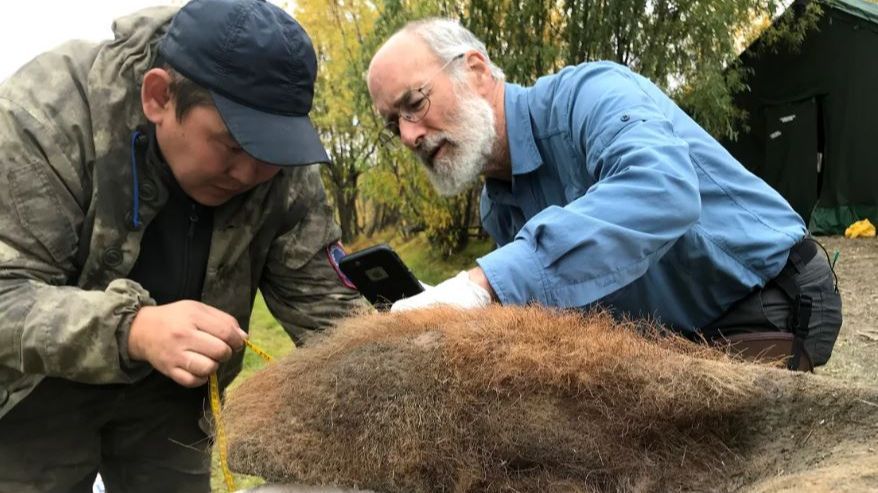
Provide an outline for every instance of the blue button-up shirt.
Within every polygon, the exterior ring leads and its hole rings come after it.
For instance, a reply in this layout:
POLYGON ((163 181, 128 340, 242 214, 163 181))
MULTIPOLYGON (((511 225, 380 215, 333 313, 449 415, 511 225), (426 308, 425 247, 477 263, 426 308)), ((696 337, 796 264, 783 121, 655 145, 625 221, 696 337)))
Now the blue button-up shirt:
POLYGON ((618 313, 655 319, 678 330, 692 331, 721 316, 730 306, 777 275, 786 262, 790 248, 807 234, 803 221, 777 192, 742 166, 724 148, 648 80, 619 65, 607 62, 582 64, 539 79, 533 87, 505 85, 505 113, 512 170, 512 182, 488 179, 481 200, 481 222, 500 247, 477 261, 503 304, 539 303, 563 308, 586 307, 598 303, 618 313))

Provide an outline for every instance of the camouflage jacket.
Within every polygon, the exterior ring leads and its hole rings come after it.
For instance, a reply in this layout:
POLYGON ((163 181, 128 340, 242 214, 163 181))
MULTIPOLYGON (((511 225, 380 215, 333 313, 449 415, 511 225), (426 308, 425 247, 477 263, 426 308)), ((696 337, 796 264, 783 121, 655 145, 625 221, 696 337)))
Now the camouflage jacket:
MULTIPOLYGON (((151 8, 115 21, 115 40, 102 43, 70 42, 33 60, 0 86, 0 418, 48 375, 93 384, 134 382, 153 370, 148 364, 127 359, 127 334, 138 307, 155 303, 140 285, 126 278, 137 258, 144 230, 169 196, 153 162, 132 167, 131 137, 134 130, 147 124, 140 105, 140 80, 155 58, 156 44, 176 10, 172 8, 151 8), (138 192, 140 227, 132 226, 134 192, 138 192)), ((216 208, 202 301, 235 316, 243 329, 247 327, 257 288, 262 291, 269 309, 296 340, 308 330, 325 328, 332 320, 364 305, 360 296, 342 284, 327 258, 326 248, 341 236, 327 201, 317 166, 286 168, 272 180, 216 208)), ((242 353, 221 368, 221 381, 226 384, 240 369, 242 353)))

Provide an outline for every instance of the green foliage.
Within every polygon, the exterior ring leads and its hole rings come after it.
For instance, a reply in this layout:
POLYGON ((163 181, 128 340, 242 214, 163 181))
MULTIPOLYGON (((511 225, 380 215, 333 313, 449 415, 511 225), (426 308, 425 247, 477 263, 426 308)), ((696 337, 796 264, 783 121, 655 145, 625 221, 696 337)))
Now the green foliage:
POLYGON ((540 76, 553 72, 564 65, 562 50, 563 13, 559 8, 558 2, 543 0, 472 0, 468 2, 461 2, 461 10, 466 13, 460 17, 463 24, 485 42, 492 60, 505 71, 508 80, 528 84, 540 76))
POLYGON ((474 188, 467 192, 454 197, 441 197, 437 196, 425 204, 423 208, 426 234, 432 248, 448 257, 463 250, 468 244, 470 224, 477 224, 476 210, 478 205, 478 199, 479 191, 474 188))
POLYGON ((746 116, 746 112, 734 106, 733 100, 734 94, 746 89, 745 79, 748 74, 746 69, 740 65, 737 59, 729 63, 728 70, 706 73, 699 76, 699 85, 695 88, 687 85, 676 93, 677 103, 698 119, 700 124, 714 135, 735 139, 746 116))
POLYGON ((823 9, 819 2, 810 2, 805 5, 796 5, 781 16, 771 29, 766 30, 760 38, 759 44, 756 48, 760 50, 776 51, 780 49, 797 50, 801 45, 808 33, 815 27, 817 22, 823 14, 823 9))
MULTIPOLYGON (((710 132, 717 136, 733 136, 745 115, 733 105, 733 95, 746 88, 746 74, 737 62, 742 37, 746 37, 760 21, 772 18, 787 3, 780 0, 690 0, 683 2, 672 0, 629 0, 497 1, 472 0, 465 2, 463 23, 486 42, 493 58, 504 68, 510 81, 528 85, 538 77, 564 66, 595 60, 610 60, 627 65, 662 87, 685 108, 710 132)), ((766 47, 798 45, 819 16, 819 6, 813 2, 798 17, 788 16, 768 30, 763 42, 766 47)))
POLYGON ((394 246, 406 264, 410 268, 417 278, 423 282, 434 285, 455 275, 462 270, 467 270, 475 266, 475 260, 491 251, 494 247, 493 241, 484 239, 470 241, 465 248, 452 255, 445 255, 430 247, 430 240, 424 236, 420 236, 409 241, 394 246))
MULTIPOLYGON (((425 174, 420 170, 420 165, 407 150, 398 145, 379 150, 378 158, 364 177, 361 188, 362 196, 377 206, 391 208, 395 213, 395 226, 406 236, 425 228, 423 209, 432 206, 432 201, 435 197, 435 193, 432 189, 425 174)), ((382 229, 392 224, 379 224, 375 229, 382 229)))
POLYGON ((296 3, 295 16, 308 30, 313 40, 319 63, 318 77, 311 117, 320 132, 333 164, 320 167, 330 197, 336 207, 344 241, 348 241, 360 232, 360 224, 358 214, 358 183, 362 174, 374 160, 378 145, 376 138, 379 127, 365 87, 364 77, 370 56, 377 43, 370 35, 378 14, 374 3, 366 1, 318 0, 301 0, 296 3))

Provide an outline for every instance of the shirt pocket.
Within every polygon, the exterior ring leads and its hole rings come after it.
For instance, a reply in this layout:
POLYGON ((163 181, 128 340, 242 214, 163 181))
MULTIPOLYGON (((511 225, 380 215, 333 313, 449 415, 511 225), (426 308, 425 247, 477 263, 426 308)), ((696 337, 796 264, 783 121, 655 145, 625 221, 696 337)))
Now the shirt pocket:
MULTIPOLYGON (((55 184, 48 172, 46 164, 29 162, 12 168, 9 172, 8 177, 12 202, 21 225, 30 236, 45 249, 56 263, 60 264, 69 260, 76 252, 78 235, 69 216, 69 212, 64 209, 58 192, 61 187, 60 182, 55 184)), ((28 240, 23 240, 21 247, 33 251, 24 243, 28 240)))
POLYGON ((557 170, 558 178, 563 185, 564 196, 567 204, 584 195, 594 182, 590 174, 586 156, 578 152, 569 134, 565 132, 554 137, 547 142, 552 167, 557 170))

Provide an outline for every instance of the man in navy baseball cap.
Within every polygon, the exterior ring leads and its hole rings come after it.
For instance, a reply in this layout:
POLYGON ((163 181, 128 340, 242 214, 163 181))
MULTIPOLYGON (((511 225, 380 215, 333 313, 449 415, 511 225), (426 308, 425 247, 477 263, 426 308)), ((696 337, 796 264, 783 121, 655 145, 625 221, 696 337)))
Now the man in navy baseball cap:
POLYGON ((328 157, 308 116, 311 109, 318 62, 310 39, 300 25, 282 9, 264 0, 192 0, 179 11, 159 44, 159 51, 165 62, 184 76, 209 90, 217 109, 231 134, 244 151, 261 161, 277 165, 301 165, 328 161, 328 157))
POLYGON ((338 272, 333 257, 341 235, 323 185, 318 164, 329 160, 308 115, 312 107, 317 61, 312 43, 300 25, 278 7, 262 0, 193 0, 182 7, 150 7, 115 20, 112 41, 67 43, 40 55, 0 85, 0 319, 0 341, 15 340, 17 345, 0 343, 0 492, 91 492, 98 470, 108 491, 130 493, 211 491, 211 442, 204 419, 207 381, 215 373, 223 389, 239 371, 257 289, 274 317, 298 344, 366 305, 355 289, 338 272))

